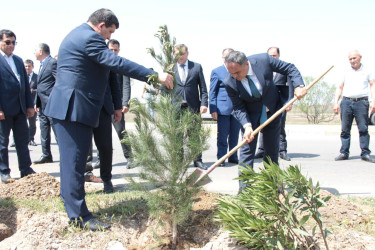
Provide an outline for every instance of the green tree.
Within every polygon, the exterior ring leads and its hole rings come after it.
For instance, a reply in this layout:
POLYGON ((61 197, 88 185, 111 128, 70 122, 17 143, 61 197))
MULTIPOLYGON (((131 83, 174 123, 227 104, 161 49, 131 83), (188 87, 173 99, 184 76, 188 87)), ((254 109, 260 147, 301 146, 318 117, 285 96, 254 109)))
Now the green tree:
MULTIPOLYGON (((296 102, 295 106, 302 112, 302 116, 306 117, 309 123, 317 124, 323 122, 327 122, 333 120, 335 115, 332 110, 335 91, 335 87, 331 85, 324 81, 320 81, 315 84, 308 92, 306 96, 300 100, 296 102)), ((312 77, 304 77, 305 84, 308 85, 314 80, 312 77)))
MULTIPOLYGON (((148 201, 151 215, 170 226, 172 233, 172 248, 176 247, 178 235, 178 225, 186 220, 192 211, 193 198, 200 190, 202 186, 191 184, 187 178, 189 165, 197 156, 201 152, 208 148, 208 142, 209 130, 200 126, 201 116, 188 110, 181 111, 181 105, 173 90, 165 90, 157 102, 153 99, 146 100, 156 114, 154 118, 148 113, 145 107, 137 100, 132 100, 132 111, 135 115, 136 132, 129 132, 129 140, 132 146, 132 151, 135 164, 141 165, 140 178, 149 182, 154 187, 159 187, 156 192, 144 189, 149 197, 148 201)), ((178 59, 174 55, 175 39, 171 40, 166 26, 162 26, 155 36, 159 38, 161 44, 162 54, 156 55, 154 49, 148 49, 150 53, 159 63, 165 71, 173 74, 173 68, 178 59)), ((150 76, 149 79, 155 87, 160 87, 155 81, 156 76, 150 76)), ((173 85, 176 86, 176 80, 173 85)))

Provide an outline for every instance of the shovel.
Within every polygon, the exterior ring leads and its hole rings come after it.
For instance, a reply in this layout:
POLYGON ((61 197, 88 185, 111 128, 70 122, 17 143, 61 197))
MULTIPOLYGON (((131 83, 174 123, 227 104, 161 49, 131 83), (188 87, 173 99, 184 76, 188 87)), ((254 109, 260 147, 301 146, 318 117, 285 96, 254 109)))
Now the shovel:
MULTIPOLYGON (((193 185, 204 185, 209 183, 213 181, 208 177, 209 172, 210 173, 218 166, 233 154, 240 148, 246 144, 247 144, 246 140, 244 140, 218 160, 211 166, 205 171, 199 170, 201 169, 196 169, 187 179, 188 183, 193 183, 193 185)), ((282 113, 292 104, 297 100, 298 100, 296 96, 287 103, 279 110, 275 113, 256 129, 253 131, 252 135, 256 135, 257 134, 266 126, 282 113)), ((331 66, 328 70, 323 73, 320 77, 314 80, 311 84, 306 87, 306 90, 308 90, 316 83, 328 73, 334 66, 331 66)))

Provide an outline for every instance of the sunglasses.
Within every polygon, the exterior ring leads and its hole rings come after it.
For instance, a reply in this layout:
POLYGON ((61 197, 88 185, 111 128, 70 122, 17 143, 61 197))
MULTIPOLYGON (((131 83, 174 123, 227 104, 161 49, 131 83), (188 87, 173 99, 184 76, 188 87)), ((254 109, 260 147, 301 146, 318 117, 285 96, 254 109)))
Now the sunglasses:
POLYGON ((6 45, 11 45, 9 44, 17 45, 17 42, 15 41, 11 41, 7 40, 5 41, 4 41, 6 45))

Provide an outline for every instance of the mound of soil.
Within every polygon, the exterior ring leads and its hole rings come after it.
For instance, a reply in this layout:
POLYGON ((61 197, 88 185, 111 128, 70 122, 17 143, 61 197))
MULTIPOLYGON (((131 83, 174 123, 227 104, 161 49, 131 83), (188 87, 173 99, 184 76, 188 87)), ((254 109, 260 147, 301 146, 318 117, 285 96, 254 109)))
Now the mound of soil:
MULTIPOLYGON (((59 182, 54 178, 46 173, 39 173, 5 184, 0 184, 0 202, 8 202, 7 206, 0 206, 0 249, 125 249, 169 249, 169 243, 168 238, 160 238, 163 229, 158 226, 154 220, 150 218, 146 210, 141 211, 131 216, 116 219, 110 230, 103 232, 89 232, 67 227, 68 219, 65 213, 40 213, 24 208, 19 208, 11 205, 10 197, 45 200, 59 195, 59 182)), ((358 229, 374 223, 374 212, 372 207, 353 204, 346 199, 332 196, 325 207, 319 209, 325 226, 335 233, 328 237, 329 247, 333 249, 375 249, 375 238, 358 229)), ((181 238, 178 249, 246 249, 237 245, 235 240, 231 239, 228 232, 224 231, 211 221, 216 206, 214 201, 219 195, 211 193, 200 192, 195 199, 194 212, 189 221, 179 228, 181 238)), ((322 196, 331 195, 327 192, 321 191, 322 196)), ((323 239, 320 239, 320 247, 324 247, 323 239)))

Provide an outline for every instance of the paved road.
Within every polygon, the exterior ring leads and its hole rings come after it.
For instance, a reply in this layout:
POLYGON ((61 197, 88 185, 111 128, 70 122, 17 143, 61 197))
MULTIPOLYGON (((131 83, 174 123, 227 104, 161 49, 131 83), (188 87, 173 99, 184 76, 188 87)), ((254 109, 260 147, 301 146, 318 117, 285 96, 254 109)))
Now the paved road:
MULTIPOLYGON (((375 164, 365 162, 360 159, 360 154, 358 134, 356 125, 352 129, 352 142, 350 159, 346 161, 335 162, 333 159, 338 155, 339 149, 341 144, 339 136, 340 132, 340 126, 336 125, 287 125, 288 152, 293 161, 289 162, 280 160, 280 167, 286 167, 291 164, 300 166, 304 174, 312 178, 314 182, 318 181, 323 188, 335 194, 355 196, 368 196, 375 197, 375 164)), ((238 182, 233 178, 237 177, 238 170, 237 166, 233 165, 227 164, 228 167, 215 169, 210 175, 213 182, 204 187, 209 191, 230 194, 236 194, 238 190, 238 182)), ((114 151, 113 152, 113 181, 116 190, 126 189, 128 184, 126 177, 136 177, 139 168, 130 169, 130 170, 125 169, 125 162, 117 136, 113 130, 114 151)), ((46 172, 59 179, 59 158, 58 147, 53 139, 52 151, 54 159, 53 163, 32 166, 36 172, 46 172)), ((203 153, 203 160, 209 165, 213 164, 216 160, 216 125, 206 125, 212 127, 212 131, 210 139, 210 149, 203 153)), ((10 148, 10 154, 11 176, 14 178, 19 178, 19 174, 16 155, 15 148, 10 148)), ((37 147, 29 146, 32 161, 38 159, 41 155, 41 146, 39 145, 37 147)), ((370 135, 375 139, 375 126, 370 126, 370 135)), ((256 160, 255 167, 258 170, 262 165, 261 160, 256 160)), ((131 129, 134 127, 132 123, 128 123, 126 128, 131 129)), ((36 136, 36 142, 39 144, 39 130, 36 136)), ((374 149, 374 143, 370 141, 370 149, 374 149)), ((99 170, 95 169, 94 174, 99 175, 99 170)))

